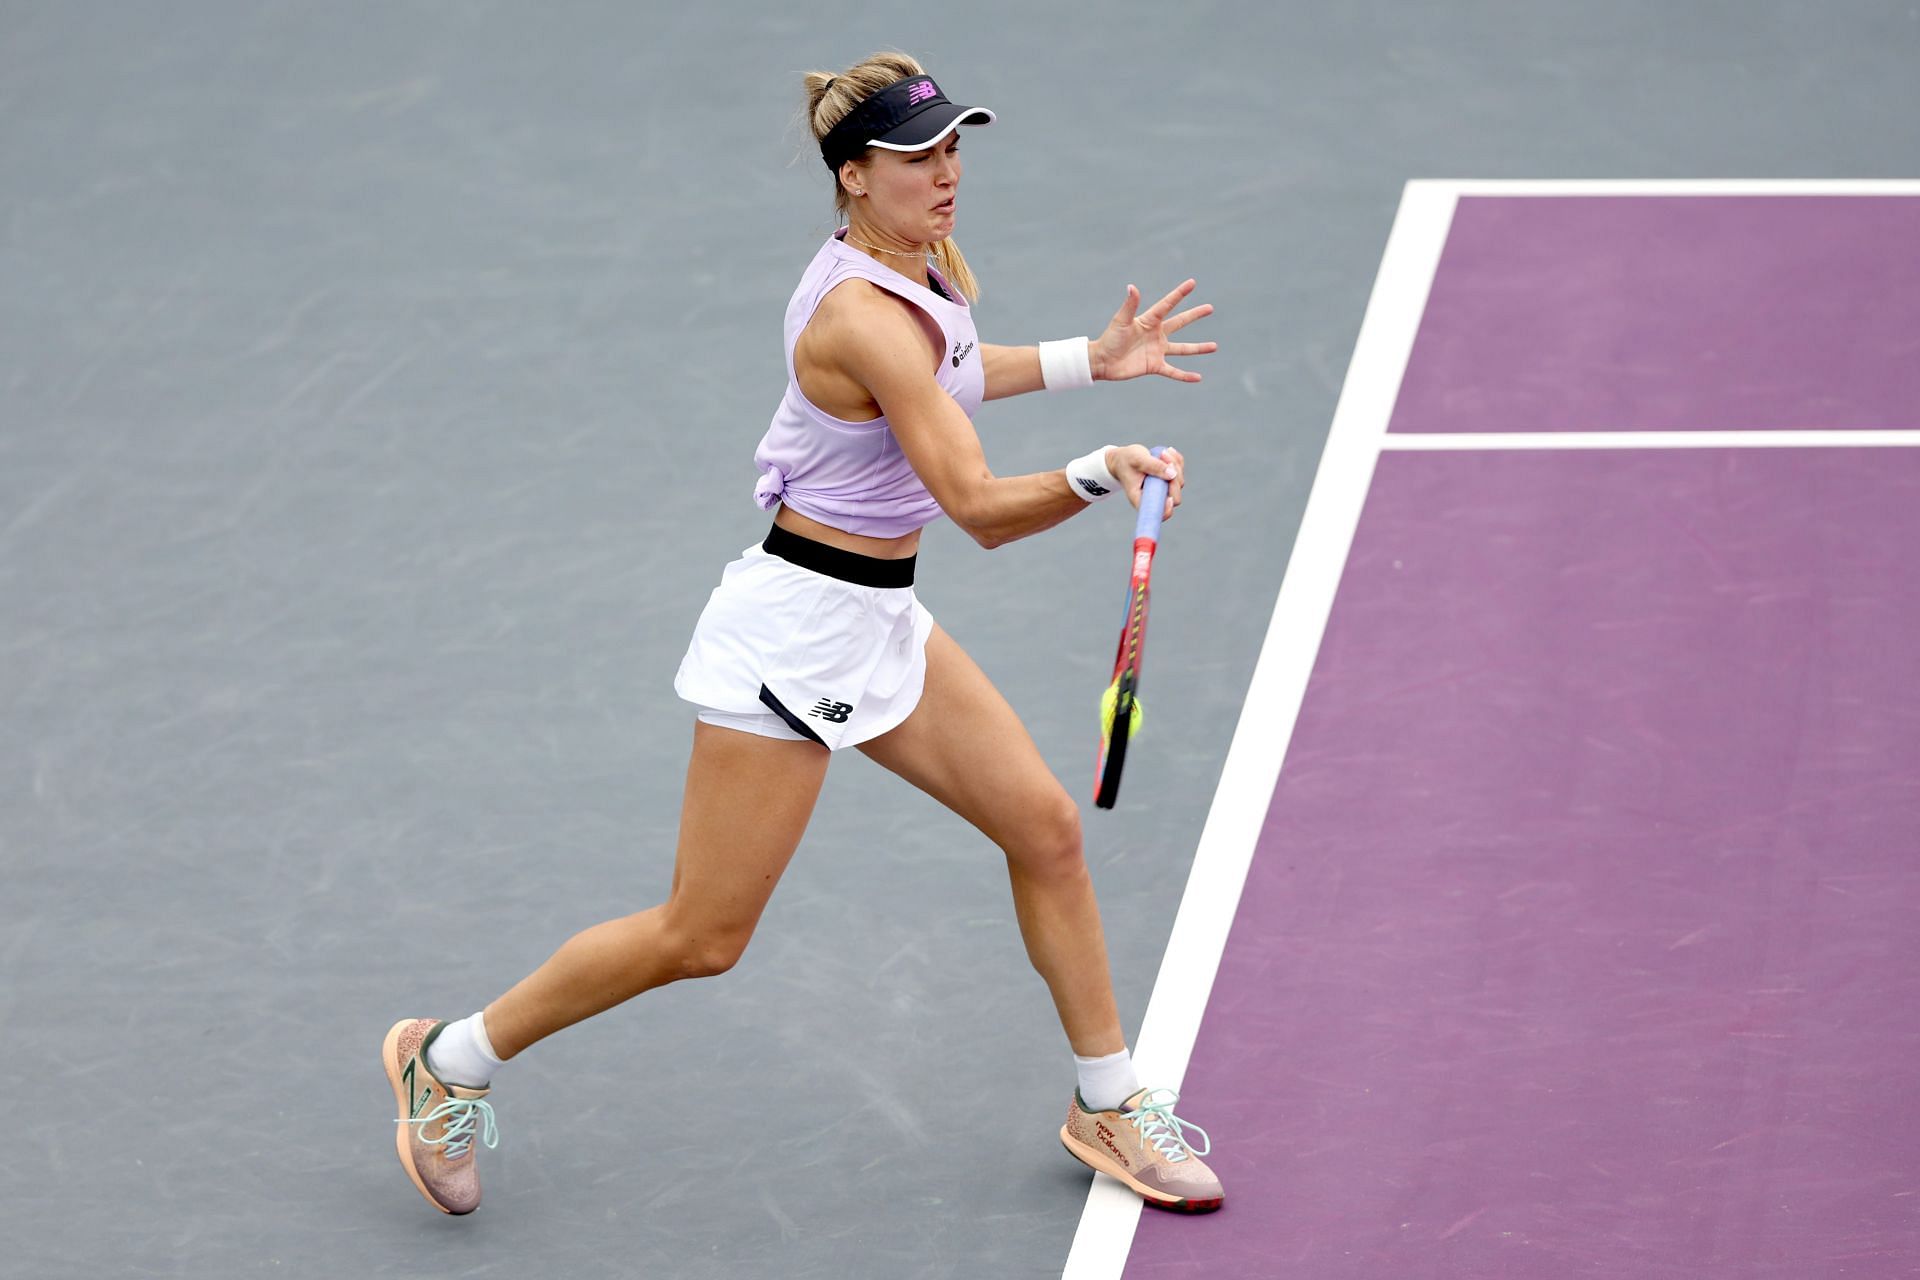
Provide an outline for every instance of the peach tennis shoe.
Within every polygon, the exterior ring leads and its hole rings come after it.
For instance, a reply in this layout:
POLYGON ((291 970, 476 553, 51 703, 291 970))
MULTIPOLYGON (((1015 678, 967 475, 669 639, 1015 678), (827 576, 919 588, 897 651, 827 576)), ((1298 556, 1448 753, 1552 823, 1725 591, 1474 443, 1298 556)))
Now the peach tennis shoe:
POLYGON ((474 1151, 476 1137, 491 1149, 499 1142, 491 1105, 485 1100, 488 1090, 442 1084, 427 1067, 427 1048, 446 1024, 434 1018, 402 1019, 387 1032, 383 1047, 383 1065, 394 1092, 398 1109, 396 1144, 400 1160, 417 1189, 441 1212, 457 1215, 471 1213, 480 1204, 481 1192, 474 1151))
POLYGON ((1225 1195, 1218 1179, 1199 1158, 1210 1151, 1210 1140, 1203 1128, 1174 1116, 1172 1108, 1179 1095, 1170 1089, 1142 1089, 1113 1110, 1095 1111, 1086 1108, 1076 1089, 1060 1138, 1070 1154, 1097 1171, 1114 1177, 1154 1208, 1200 1214, 1221 1208, 1225 1195), (1188 1142, 1188 1133, 1198 1134, 1201 1145, 1197 1150, 1188 1142))

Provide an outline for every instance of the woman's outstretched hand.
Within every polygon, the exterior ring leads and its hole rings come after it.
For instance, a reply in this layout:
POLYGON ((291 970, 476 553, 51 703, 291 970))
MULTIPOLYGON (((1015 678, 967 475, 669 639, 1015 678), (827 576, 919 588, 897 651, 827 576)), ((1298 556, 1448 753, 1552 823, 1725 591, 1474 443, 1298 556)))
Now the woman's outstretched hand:
POLYGON ((1089 363, 1095 380, 1115 381, 1156 374, 1187 383, 1201 382, 1201 375, 1169 364, 1166 357, 1210 354, 1218 349, 1215 342, 1170 342, 1168 336, 1213 312, 1212 304, 1202 304, 1173 315, 1171 310, 1194 291, 1196 281, 1189 278, 1141 315, 1137 313, 1141 295, 1136 287, 1129 284, 1125 300, 1102 335, 1089 346, 1089 363))

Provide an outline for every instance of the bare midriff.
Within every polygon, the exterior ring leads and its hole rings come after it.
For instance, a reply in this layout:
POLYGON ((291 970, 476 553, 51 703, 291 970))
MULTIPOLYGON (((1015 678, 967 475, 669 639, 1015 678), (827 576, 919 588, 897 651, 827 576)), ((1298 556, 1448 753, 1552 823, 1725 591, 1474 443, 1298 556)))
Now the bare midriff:
POLYGON ((852 534, 802 515, 783 504, 775 513, 774 523, 788 531, 821 543, 871 558, 889 560, 908 558, 916 554, 920 537, 919 529, 891 539, 852 534))

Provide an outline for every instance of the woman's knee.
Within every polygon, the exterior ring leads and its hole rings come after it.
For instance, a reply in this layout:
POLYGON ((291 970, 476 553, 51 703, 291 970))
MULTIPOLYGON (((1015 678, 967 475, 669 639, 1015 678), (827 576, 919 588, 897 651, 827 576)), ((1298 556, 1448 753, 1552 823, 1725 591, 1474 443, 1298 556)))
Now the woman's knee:
POLYGON ((745 941, 741 940, 737 945, 722 941, 708 943, 684 952, 680 958, 679 970, 682 978, 707 978, 720 976, 733 968, 744 953, 745 941))
POLYGON ((753 932, 752 926, 696 920, 674 912, 670 903, 666 931, 670 965, 676 979, 706 978, 718 976, 731 970, 743 956, 753 932))
POLYGON ((677 953, 677 968, 681 978, 707 978, 719 976, 731 970, 744 954, 748 940, 747 935, 694 939, 677 953))
POLYGON ((1079 875, 1085 872, 1080 808, 1063 789, 1055 788, 1051 793, 1036 801, 1022 828, 1017 847, 1008 849, 1009 857, 1028 873, 1045 876, 1079 875))

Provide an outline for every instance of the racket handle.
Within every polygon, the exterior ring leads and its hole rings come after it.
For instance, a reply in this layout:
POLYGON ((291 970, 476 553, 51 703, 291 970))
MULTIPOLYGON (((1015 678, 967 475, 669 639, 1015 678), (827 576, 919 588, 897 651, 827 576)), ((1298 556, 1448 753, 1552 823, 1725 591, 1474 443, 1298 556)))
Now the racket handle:
MULTIPOLYGON (((1144 538, 1157 542, 1163 518, 1169 487, 1168 481, 1158 476, 1149 476, 1144 479, 1138 512, 1135 534, 1135 540, 1144 538)), ((1160 458, 1166 446, 1152 446, 1149 452, 1156 458, 1160 458)))

